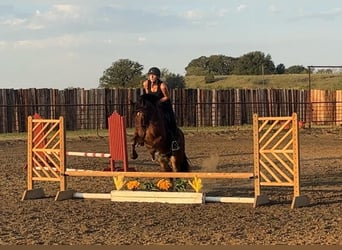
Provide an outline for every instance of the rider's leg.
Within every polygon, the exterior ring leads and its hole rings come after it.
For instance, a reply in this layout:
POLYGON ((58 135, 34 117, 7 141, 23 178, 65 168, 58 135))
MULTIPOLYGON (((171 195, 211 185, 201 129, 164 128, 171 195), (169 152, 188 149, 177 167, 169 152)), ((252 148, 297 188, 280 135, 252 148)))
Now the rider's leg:
POLYGON ((173 114, 173 110, 170 110, 169 115, 170 119, 169 123, 170 131, 172 136, 171 149, 172 151, 176 151, 180 148, 177 141, 178 134, 178 130, 176 122, 174 112, 173 114))
POLYGON ((167 122, 166 126, 168 131, 171 135, 171 150, 174 151, 179 150, 180 147, 179 146, 177 140, 178 131, 175 116, 172 107, 171 103, 169 102, 165 102, 162 108, 163 110, 164 116, 167 122))

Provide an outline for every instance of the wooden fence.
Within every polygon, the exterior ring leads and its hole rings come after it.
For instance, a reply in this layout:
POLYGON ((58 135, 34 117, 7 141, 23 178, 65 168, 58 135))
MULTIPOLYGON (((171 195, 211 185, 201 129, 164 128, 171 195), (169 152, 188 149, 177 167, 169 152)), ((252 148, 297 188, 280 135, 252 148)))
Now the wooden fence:
MULTIPOLYGON (((261 116, 288 116, 296 112, 299 120, 304 121, 309 124, 328 125, 342 125, 342 90, 333 91, 323 90, 269 89, 230 89, 226 90, 192 89, 173 89, 170 94, 172 99, 178 125, 182 127, 214 126, 228 126, 248 124, 253 124, 253 112, 261 116)), ((0 133, 27 132, 27 117, 36 113, 47 119, 54 119, 64 115, 67 130, 90 129, 107 129, 107 117, 115 111, 126 117, 127 127, 133 127, 130 102, 135 101, 142 92, 142 88, 130 89, 93 89, 87 90, 80 88, 59 90, 55 89, 0 89, 0 133)))

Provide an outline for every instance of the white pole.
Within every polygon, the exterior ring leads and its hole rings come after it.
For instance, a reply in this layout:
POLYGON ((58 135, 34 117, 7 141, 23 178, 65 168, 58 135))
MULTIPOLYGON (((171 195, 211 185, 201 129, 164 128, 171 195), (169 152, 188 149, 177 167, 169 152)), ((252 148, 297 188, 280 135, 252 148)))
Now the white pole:
POLYGON ((254 198, 244 197, 210 197, 206 196, 205 199, 206 202, 214 202, 231 203, 254 203, 254 198))
POLYGON ((73 198, 88 199, 111 199, 111 195, 110 193, 106 194, 108 193, 81 193, 77 192, 73 194, 73 198))

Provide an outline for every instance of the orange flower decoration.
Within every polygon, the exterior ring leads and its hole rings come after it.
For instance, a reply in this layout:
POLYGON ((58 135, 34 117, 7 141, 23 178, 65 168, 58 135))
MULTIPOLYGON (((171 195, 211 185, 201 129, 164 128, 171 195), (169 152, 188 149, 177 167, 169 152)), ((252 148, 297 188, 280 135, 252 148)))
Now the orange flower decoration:
POLYGON ((171 185, 170 181, 163 179, 159 180, 157 183, 157 187, 161 190, 165 190, 165 191, 169 190, 172 186, 172 183, 171 185))
POLYGON ((133 181, 131 181, 127 182, 126 186, 128 189, 129 190, 137 190, 140 185, 140 182, 139 182, 135 180, 133 181))

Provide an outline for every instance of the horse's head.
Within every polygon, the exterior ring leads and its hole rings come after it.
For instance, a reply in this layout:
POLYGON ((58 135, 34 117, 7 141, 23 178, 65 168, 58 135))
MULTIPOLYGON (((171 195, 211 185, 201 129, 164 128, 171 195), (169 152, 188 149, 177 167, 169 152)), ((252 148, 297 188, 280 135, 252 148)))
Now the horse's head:
POLYGON ((137 102, 133 103, 132 102, 133 108, 133 114, 135 121, 135 125, 136 131, 139 136, 139 137, 144 138, 146 134, 146 130, 149 125, 152 118, 155 114, 157 110, 157 103, 160 99, 154 95, 148 94, 143 94, 138 98, 137 102))

